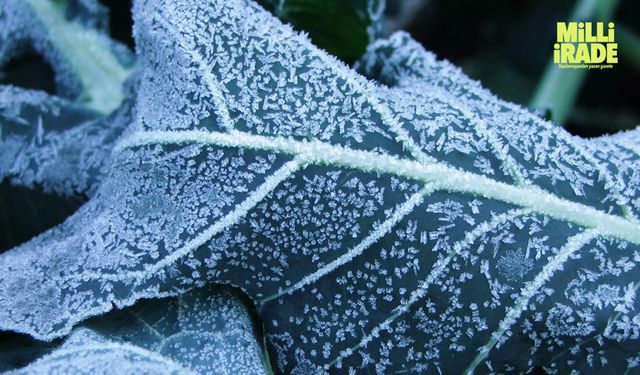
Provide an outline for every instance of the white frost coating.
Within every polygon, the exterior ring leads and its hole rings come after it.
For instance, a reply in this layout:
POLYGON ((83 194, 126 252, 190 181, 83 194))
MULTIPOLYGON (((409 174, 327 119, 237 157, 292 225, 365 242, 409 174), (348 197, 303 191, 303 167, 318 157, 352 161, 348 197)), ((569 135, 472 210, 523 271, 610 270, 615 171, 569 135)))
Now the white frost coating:
POLYGON ((485 137, 499 159, 503 161, 504 167, 509 174, 513 179, 516 185, 530 184, 523 175, 519 166, 508 153, 508 149, 498 140, 492 127, 487 126, 486 122, 460 104, 448 93, 440 88, 437 88, 437 91, 443 100, 451 105, 462 113, 465 117, 470 119, 474 124, 479 134, 485 137))
POLYGON ((626 199, 616 184, 615 184, 611 175, 603 165, 595 159, 593 155, 589 151, 589 147, 583 147, 577 142, 573 141, 573 137, 568 137, 568 143, 574 147, 577 152, 585 157, 589 163, 595 167, 604 180, 605 184, 620 207, 625 218, 638 223, 638 219, 630 208, 626 199))
POLYGON ((131 105, 123 106, 110 117, 99 119, 95 113, 88 111, 76 103, 49 96, 42 92, 22 89, 11 86, 1 86, 0 91, 0 123, 2 127, 0 138, 0 179, 7 178, 13 184, 29 187, 42 186, 45 191, 52 191, 68 196, 79 193, 92 195, 107 171, 112 150, 117 138, 128 124, 131 105))
POLYGON ((562 270, 563 266, 571 256, 585 246, 599 234, 594 230, 587 230, 568 239, 566 244, 550 262, 546 264, 540 273, 522 289, 513 306, 509 308, 504 318, 499 324, 497 330, 493 333, 490 341, 477 350, 479 353, 474 360, 468 367, 465 373, 472 374, 478 365, 487 358, 491 350, 501 338, 516 322, 520 317, 532 298, 551 278, 557 271, 562 270))
POLYGON ((627 142, 623 139, 619 139, 621 140, 616 140, 616 142, 634 153, 635 155, 640 156, 640 146, 634 144, 629 142, 627 142))
POLYGON ((177 298, 142 301, 137 305, 90 320, 86 325, 75 329, 61 345, 51 353, 12 373, 20 374, 61 373, 183 374, 258 375, 266 372, 248 311, 236 292, 220 287, 207 287, 192 290, 177 298))
POLYGON ((545 214, 557 219, 596 229, 603 236, 610 236, 634 243, 640 244, 640 225, 621 217, 608 214, 584 205, 559 198, 534 186, 513 186, 479 175, 461 171, 439 163, 433 164, 426 164, 371 152, 347 149, 342 147, 315 141, 300 141, 284 138, 257 136, 235 131, 228 134, 224 133, 195 131, 167 132, 158 131, 136 133, 124 140, 116 147, 116 151, 138 146, 154 144, 186 144, 191 143, 215 145, 225 147, 238 147, 279 152, 294 155, 307 163, 311 163, 358 169, 369 172, 378 172, 397 175, 427 183, 435 182, 446 191, 468 193, 490 199, 494 199, 528 208, 535 212, 545 214))
POLYGON ((375 88, 370 82, 355 74, 342 63, 331 56, 318 49, 307 39, 303 37, 302 45, 308 48, 325 64, 333 69, 338 77, 343 79, 358 91, 364 94, 366 99, 371 105, 375 111, 379 113, 384 123, 397 135, 397 139, 410 151, 411 155, 419 161, 424 163, 433 162, 436 160, 425 153, 400 124, 393 113, 384 105, 379 101, 374 93, 375 88))
POLYGON ((523 209, 515 209, 499 215, 495 217, 490 221, 481 223, 475 227, 472 231, 465 234, 465 238, 452 246, 452 251, 446 257, 441 259, 435 264, 425 280, 420 282, 416 290, 412 292, 408 300, 394 310, 393 314, 373 329, 370 333, 363 337, 357 345, 342 353, 336 358, 326 365, 324 369, 328 370, 342 359, 350 355, 356 350, 367 345, 384 330, 388 329, 393 322, 408 311, 416 303, 424 298, 430 287, 433 283, 449 265, 456 255, 470 246, 480 237, 492 231, 497 227, 506 223, 518 217, 526 215, 531 212, 523 209))
POLYGON ((110 374, 114 371, 121 373, 154 374, 171 374, 194 375, 197 374, 167 359, 163 356, 125 343, 109 343, 89 344, 85 343, 80 347, 73 347, 54 351, 52 354, 46 356, 24 369, 8 372, 7 374, 19 375, 65 373, 77 373, 110 374))
MULTIPOLYGON (((599 176, 601 176, 605 183, 605 186, 611 193, 616 200, 616 202, 620 207, 624 216, 630 220, 638 222, 638 218, 633 213, 630 209, 627 201, 621 192, 613 182, 613 179, 611 175, 603 165, 595 159, 588 150, 588 149, 579 144, 579 142, 574 141, 575 137, 569 135, 566 139, 567 144, 571 145, 575 151, 577 153, 586 159, 597 171, 599 176)), ((526 112, 530 118, 534 118, 534 114, 526 112)))
MULTIPOLYGON (((210 91, 218 113, 217 113, 224 128, 228 130, 233 130, 233 124, 224 98, 221 93, 220 89, 216 83, 216 78, 212 75, 210 66, 208 67, 200 53, 196 50, 188 46, 183 40, 184 36, 159 13, 156 18, 171 34, 175 39, 183 50, 188 54, 190 58, 198 67, 210 91)), ((170 12, 175 13, 175 9, 173 9, 171 3, 168 3, 170 12)))
POLYGON ((266 178, 262 185, 248 196, 244 201, 239 204, 230 212, 201 233, 197 236, 185 246, 175 251, 170 255, 164 258, 160 261, 147 266, 144 270, 138 271, 121 272, 116 274, 104 273, 83 273, 72 276, 71 279, 97 279, 118 281, 125 279, 132 279, 141 281, 153 275, 160 270, 175 263, 177 259, 184 257, 206 243, 214 236, 231 226, 235 224, 271 192, 283 181, 289 177, 299 169, 301 165, 299 160, 293 160, 288 162, 273 174, 266 178))
MULTIPOLYGON (((519 120, 537 123, 543 126, 545 130, 556 136, 560 136, 563 130, 547 121, 542 120, 532 112, 515 104, 497 99, 477 82, 466 77, 460 69, 445 61, 439 62, 432 53, 426 51, 405 32, 401 31, 395 33, 387 40, 379 40, 369 46, 367 55, 357 64, 367 70, 373 64, 382 62, 385 66, 381 78, 392 81, 391 83, 400 87, 411 86, 413 80, 418 80, 428 84, 432 90, 443 91, 443 97, 450 97, 449 92, 454 91, 457 99, 474 109, 490 113, 497 108, 503 107, 512 112, 511 116, 519 120), (384 58, 377 62, 376 50, 387 50, 390 46, 394 47, 389 58, 384 58), (486 104, 486 109, 480 106, 486 104)), ((625 217, 636 222, 637 218, 630 208, 627 200, 620 190, 618 185, 613 183, 613 178, 607 169, 597 160, 593 156, 577 137, 567 136, 562 139, 576 153, 585 159, 589 166, 596 170, 598 179, 602 178, 606 189, 610 191, 625 217)), ((511 155, 503 153, 502 158, 509 171, 517 177, 516 182, 521 176, 518 172, 521 168, 511 155)), ((499 145, 493 134, 497 129, 502 130, 502 124, 493 124, 494 126, 485 130, 490 143, 499 145)), ((467 109, 456 107, 466 112, 465 117, 473 121, 476 116, 467 109)), ((478 128, 484 127, 480 123, 478 128)))
POLYGON ((632 150, 636 155, 640 157, 640 146, 631 142, 626 141, 624 138, 619 139, 617 142, 630 150, 632 150))
POLYGON ((367 249, 385 235, 403 219, 406 215, 410 213, 423 202, 424 196, 436 190, 435 184, 430 184, 412 196, 403 204, 387 219, 368 234, 366 238, 355 247, 349 250, 330 263, 322 267, 312 274, 305 275, 303 279, 290 287, 288 287, 276 294, 267 297, 261 300, 260 305, 286 294, 290 294, 297 290, 301 289, 305 286, 314 283, 320 278, 330 273, 337 268, 347 263, 363 253, 367 249))
POLYGON ((157 352, 168 357, 195 372, 199 374, 241 375, 259 375, 267 372, 262 360, 258 341, 253 328, 253 323, 247 309, 236 293, 220 287, 205 287, 190 291, 178 298, 177 306, 170 313, 177 313, 178 331, 162 330, 163 338, 154 347, 157 352))
MULTIPOLYGON (((303 37, 299 39, 301 45, 309 49, 313 55, 334 71, 338 77, 342 78, 347 84, 363 94, 366 100, 381 117, 385 125, 396 134, 398 140, 410 151, 411 155, 419 161, 425 163, 436 161, 419 148, 413 139, 400 124, 393 113, 384 105, 378 100, 374 93, 375 89, 372 83, 355 74, 342 63, 332 56, 318 49, 311 43, 309 39, 303 37)), ((195 59, 209 84, 210 76, 210 68, 206 66, 200 57, 195 59)), ((217 103, 220 99, 217 98, 219 91, 213 83, 211 90, 212 95, 216 98, 217 103)), ((231 124, 228 113, 223 113, 223 122, 230 130, 234 127, 227 125, 227 118, 231 124)), ((194 51, 188 51, 192 55, 198 55, 194 51)))

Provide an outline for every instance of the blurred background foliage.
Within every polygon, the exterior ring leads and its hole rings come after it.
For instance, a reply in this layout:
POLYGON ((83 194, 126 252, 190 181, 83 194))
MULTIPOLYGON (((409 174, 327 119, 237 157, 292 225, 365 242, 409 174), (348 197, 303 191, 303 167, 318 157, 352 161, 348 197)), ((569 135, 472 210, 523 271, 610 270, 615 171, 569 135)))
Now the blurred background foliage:
MULTIPOLYGON (((483 1, 467 0, 448 1, 442 0, 420 0, 421 5, 418 11, 410 12, 400 24, 428 49, 462 67, 465 72, 503 99, 527 106, 531 104, 537 89, 542 83, 546 66, 552 58, 552 50, 556 35, 556 21, 568 21, 573 11, 580 6, 594 9, 588 20, 615 21, 620 62, 611 69, 590 71, 585 76, 574 103, 568 103, 565 128, 573 134, 588 137, 592 137, 633 128, 640 123, 640 49, 637 35, 640 30, 640 0, 592 0, 586 1, 564 0, 487 0, 483 1), (598 8, 610 8, 612 15, 602 20, 598 15, 598 8)), ((406 0, 389 0, 388 12, 408 6, 406 0)))
MULTIPOLYGON (((348 63, 354 62, 364 51, 371 38, 384 36, 401 29, 406 30, 429 50, 461 67, 467 74, 504 99, 538 110, 541 115, 552 118, 561 114, 564 127, 573 134, 585 137, 593 137, 633 128, 640 122, 640 0, 456 0, 386 0, 385 18, 376 21, 383 0, 256 0, 284 21, 309 34, 316 44, 348 63), (552 57, 556 21, 569 21, 572 16, 585 20, 615 21, 620 62, 611 69, 575 74, 566 71, 552 76, 547 68, 552 57)), ((17 245, 63 220, 83 203, 84 197, 62 198, 33 189, 16 188, 5 182, 0 183, 0 251, 17 245)), ((0 67, 0 83, 42 90, 55 95, 53 71, 41 57, 28 53, 0 67)), ((109 29, 111 36, 134 49, 135 45, 132 35, 131 0, 100 0, 110 12, 109 29)), ((73 2, 78 0, 55 0, 73 2)))

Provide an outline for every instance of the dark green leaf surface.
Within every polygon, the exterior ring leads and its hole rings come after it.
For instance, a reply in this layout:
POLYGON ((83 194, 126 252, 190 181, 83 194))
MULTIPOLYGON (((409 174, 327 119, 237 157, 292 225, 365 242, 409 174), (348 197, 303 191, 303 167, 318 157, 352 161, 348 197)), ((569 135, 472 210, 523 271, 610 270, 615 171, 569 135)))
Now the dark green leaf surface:
POLYGON ((297 30, 307 33, 315 45, 325 50, 332 55, 349 64, 354 62, 362 56, 369 44, 381 33, 384 8, 384 1, 377 0, 262 0, 263 4, 285 23, 289 23, 297 30))

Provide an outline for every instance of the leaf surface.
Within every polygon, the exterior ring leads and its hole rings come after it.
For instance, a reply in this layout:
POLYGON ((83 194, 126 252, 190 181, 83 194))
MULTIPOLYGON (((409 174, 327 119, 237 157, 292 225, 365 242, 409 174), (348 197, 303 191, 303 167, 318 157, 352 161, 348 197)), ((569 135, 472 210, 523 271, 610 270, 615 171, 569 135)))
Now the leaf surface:
POLYGON ((102 117, 85 106, 37 91, 27 90, 11 86, 0 86, 0 120, 2 124, 2 131, 0 135, 0 179, 7 179, 11 184, 30 188, 41 187, 47 192, 53 192, 66 196, 83 194, 92 195, 108 169, 112 150, 117 140, 131 121, 132 102, 128 101, 110 116, 102 117))

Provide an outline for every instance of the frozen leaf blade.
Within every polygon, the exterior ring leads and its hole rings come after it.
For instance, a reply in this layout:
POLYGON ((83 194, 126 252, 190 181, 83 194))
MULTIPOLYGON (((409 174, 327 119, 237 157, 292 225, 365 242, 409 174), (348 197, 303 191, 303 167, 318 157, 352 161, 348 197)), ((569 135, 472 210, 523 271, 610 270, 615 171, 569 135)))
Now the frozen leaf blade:
POLYGON ((9 180, 12 184, 31 188, 42 187, 44 191, 57 193, 67 196, 84 194, 92 195, 108 170, 112 150, 116 142, 130 121, 132 113, 132 104, 130 100, 111 115, 101 119, 98 114, 82 105, 40 92, 22 89, 10 86, 0 86, 0 120, 2 124, 2 131, 0 135, 0 178, 9 180))
MULTIPOLYGON (((206 2, 174 1, 137 1, 134 8, 141 73, 133 120, 113 150, 113 162, 91 201, 61 227, 0 256, 0 326, 48 339, 62 336, 87 317, 134 304, 137 299, 181 295, 190 289, 211 282, 241 286, 257 303, 273 362, 280 373, 331 372, 461 372, 468 371, 524 372, 537 365, 563 372, 584 352, 605 351, 610 363, 588 361, 580 366, 626 368, 633 358, 619 348, 637 343, 633 328, 640 225, 637 219, 637 136, 583 142, 519 107, 497 99, 450 64, 438 60, 402 33, 372 46, 359 69, 387 86, 364 79, 248 0, 206 2), (627 149, 620 160, 605 157, 619 146, 627 149), (49 302, 46 306, 31 304, 25 295, 49 302), (532 355, 513 360, 511 348, 532 355)), ((178 335, 164 346, 170 350, 191 336, 178 335)), ((205 366, 208 360, 189 356, 177 359, 205 366)), ((186 319, 199 338, 205 328, 186 319)))
POLYGON ((59 373, 106 373, 185 374, 263 374, 267 371, 263 363, 254 331, 247 309, 236 292, 218 287, 205 287, 187 293, 181 297, 142 301, 132 307, 91 319, 71 333, 59 347, 26 367, 10 372, 17 374, 59 373))

